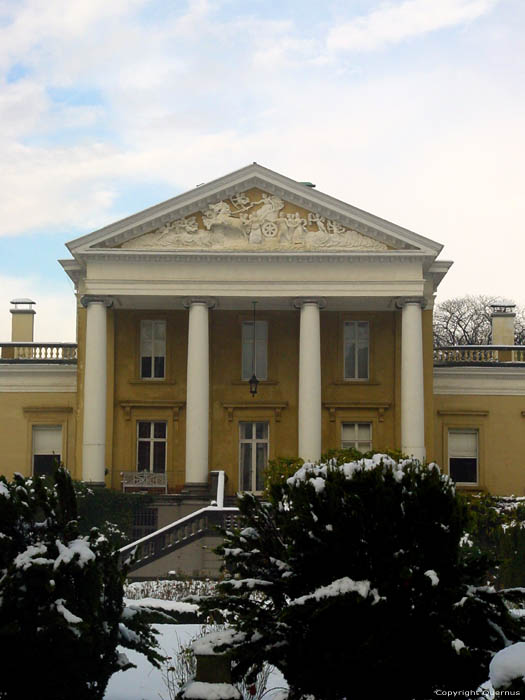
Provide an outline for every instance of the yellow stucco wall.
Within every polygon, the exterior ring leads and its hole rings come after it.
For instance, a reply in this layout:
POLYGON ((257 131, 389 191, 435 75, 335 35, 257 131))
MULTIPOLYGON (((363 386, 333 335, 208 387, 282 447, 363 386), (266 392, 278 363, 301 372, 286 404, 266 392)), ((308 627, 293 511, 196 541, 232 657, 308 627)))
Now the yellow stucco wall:
POLYGON ((76 394, 72 392, 5 392, 0 395, 0 445, 2 445, 2 453, 0 473, 11 479, 15 471, 25 475, 32 475, 32 429, 34 425, 54 425, 62 427, 62 462, 74 472, 75 468, 75 422, 76 394))
POLYGON ((438 395, 434 397, 435 413, 435 460, 448 474, 448 448, 447 444, 448 430, 465 428, 478 430, 479 474, 479 485, 472 490, 485 490, 496 495, 525 495, 525 418, 522 414, 525 410, 525 396, 455 395, 438 395))

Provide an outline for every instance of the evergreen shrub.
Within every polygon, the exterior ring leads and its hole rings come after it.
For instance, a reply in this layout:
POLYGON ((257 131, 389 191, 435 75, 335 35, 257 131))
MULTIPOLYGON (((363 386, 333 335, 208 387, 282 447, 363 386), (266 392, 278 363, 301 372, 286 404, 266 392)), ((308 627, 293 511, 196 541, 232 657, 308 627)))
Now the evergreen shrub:
POLYGON ((153 497, 148 494, 131 494, 107 488, 94 488, 83 482, 75 481, 74 486, 77 498, 78 510, 79 530, 81 534, 87 535, 92 527, 96 527, 101 530, 115 548, 120 548, 131 541, 135 514, 141 508, 146 507, 153 502, 153 497))
POLYGON ((489 561, 464 535, 468 520, 467 503, 456 496, 454 483, 433 464, 426 466, 416 461, 377 454, 364 459, 303 465, 292 477, 270 483, 267 502, 246 493, 240 500, 241 528, 224 532, 225 542, 217 551, 224 556, 226 572, 232 577, 218 584, 219 593, 206 602, 207 610, 222 614, 235 629, 231 649, 238 677, 265 660, 279 668, 287 679, 293 699, 312 694, 318 700, 334 700, 349 697, 402 697, 420 699, 432 697, 435 690, 471 690, 487 679, 489 662, 494 652, 523 635, 520 621, 509 614, 503 595, 486 584, 489 561))
POLYGON ((525 497, 506 497, 494 496, 484 493, 464 495, 470 514, 468 528, 469 534, 475 546, 490 554, 493 559, 493 565, 490 570, 491 581, 498 588, 525 587, 525 497))
POLYGON ((148 627, 138 614, 126 614, 123 602, 123 586, 127 568, 119 566, 119 555, 96 527, 84 536, 79 533, 75 492, 68 472, 60 466, 55 472, 53 485, 41 478, 26 478, 17 474, 11 482, 0 476, 0 644, 2 651, 2 672, 0 676, 0 698, 12 700, 28 697, 43 700, 97 700, 103 698, 108 679, 114 672, 132 667, 125 655, 117 651, 117 645, 141 651, 157 666, 161 658, 154 650, 155 641, 148 627))

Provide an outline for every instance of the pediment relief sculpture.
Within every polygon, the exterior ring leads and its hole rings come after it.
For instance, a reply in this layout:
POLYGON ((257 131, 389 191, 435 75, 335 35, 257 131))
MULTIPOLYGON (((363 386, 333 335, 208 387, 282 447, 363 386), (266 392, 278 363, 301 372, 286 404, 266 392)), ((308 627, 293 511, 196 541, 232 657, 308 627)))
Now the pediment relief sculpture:
POLYGON ((209 205, 207 209, 194 215, 172 221, 159 228, 123 243, 120 247, 124 249, 146 250, 155 249, 177 250, 186 249, 261 251, 308 251, 332 249, 339 250, 388 251, 387 245, 344 226, 337 222, 291 204, 276 196, 255 189, 209 205))

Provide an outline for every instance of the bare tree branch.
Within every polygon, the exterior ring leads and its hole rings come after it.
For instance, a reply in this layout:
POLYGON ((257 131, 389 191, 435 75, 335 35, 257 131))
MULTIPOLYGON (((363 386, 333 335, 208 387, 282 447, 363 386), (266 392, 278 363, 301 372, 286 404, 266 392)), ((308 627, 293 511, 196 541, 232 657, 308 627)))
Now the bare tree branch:
MULTIPOLYGON (((484 295, 468 296, 450 299, 436 305, 434 312, 433 330, 435 347, 441 347, 451 345, 481 345, 490 344, 492 335, 491 305, 501 300, 497 297, 484 295)), ((525 308, 516 305, 515 332, 515 344, 525 344, 525 308)))

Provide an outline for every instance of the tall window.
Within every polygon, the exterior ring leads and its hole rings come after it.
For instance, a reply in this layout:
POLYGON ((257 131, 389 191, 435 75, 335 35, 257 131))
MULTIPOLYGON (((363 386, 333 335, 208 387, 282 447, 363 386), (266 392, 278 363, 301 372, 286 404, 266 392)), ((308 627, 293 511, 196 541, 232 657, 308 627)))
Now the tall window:
POLYGON ((166 335, 166 324, 165 320, 143 320, 141 323, 141 337, 140 341, 141 359, 141 378, 158 379, 163 379, 165 375, 166 335))
POLYGON ((449 472, 450 477, 456 482, 463 483, 478 484, 478 431, 474 429, 459 430, 453 429, 448 430, 448 450, 449 472))
POLYGON ((32 448, 33 476, 42 476, 52 474, 55 467, 59 465, 61 461, 62 443, 62 427, 59 425, 41 425, 32 427, 32 448))
POLYGON ((147 421, 139 421, 137 424, 137 471, 148 471, 158 473, 164 473, 166 469, 166 439, 167 423, 158 421, 153 422, 147 421))
POLYGON ((269 445, 269 425, 265 422, 239 422, 240 438, 240 490, 245 491, 262 491, 264 488, 264 482, 263 473, 267 466, 269 445))
POLYGON ((369 323, 361 321, 346 321, 344 324, 344 379, 368 379, 369 375, 369 323))
POLYGON ((372 448, 372 427, 370 423, 342 423, 342 448, 354 448, 364 453, 370 451, 372 448))
POLYGON ((258 379, 263 380, 267 379, 267 334, 268 329, 266 321, 255 321, 255 341, 254 340, 254 326, 253 322, 243 322, 242 327, 242 380, 248 380, 255 373, 258 379), (253 362, 254 354, 253 343, 255 342, 255 372, 253 362))

